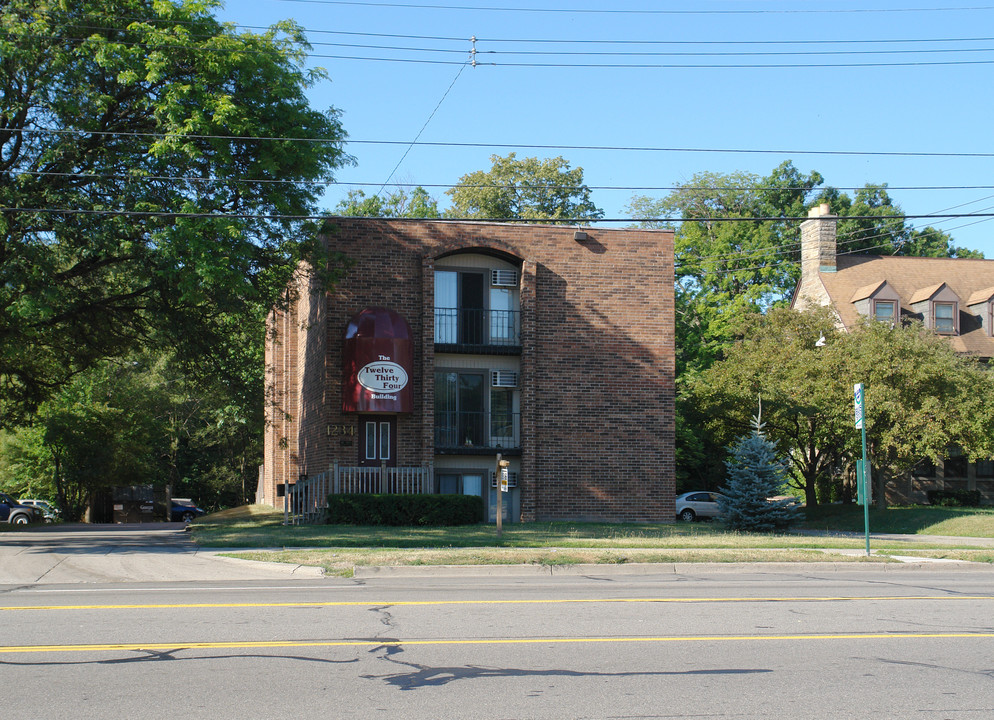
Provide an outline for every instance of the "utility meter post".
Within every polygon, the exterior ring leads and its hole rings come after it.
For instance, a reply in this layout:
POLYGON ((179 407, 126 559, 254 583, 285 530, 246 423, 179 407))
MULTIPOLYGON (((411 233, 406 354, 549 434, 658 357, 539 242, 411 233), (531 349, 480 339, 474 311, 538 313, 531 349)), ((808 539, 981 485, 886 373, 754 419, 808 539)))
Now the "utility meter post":
POLYGON ((502 455, 499 452, 496 457, 496 461, 495 476, 497 488, 497 498, 496 517, 497 537, 501 539, 502 535, 503 495, 507 487, 508 479, 508 471, 509 461, 502 459, 502 455))

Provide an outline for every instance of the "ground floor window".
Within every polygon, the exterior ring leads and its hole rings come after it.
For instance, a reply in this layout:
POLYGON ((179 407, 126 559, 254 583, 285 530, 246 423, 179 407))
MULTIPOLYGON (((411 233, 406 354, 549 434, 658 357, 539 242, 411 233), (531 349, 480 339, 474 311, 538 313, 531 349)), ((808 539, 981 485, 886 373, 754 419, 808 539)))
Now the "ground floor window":
POLYGON ((439 494, 460 494, 482 496, 483 486, 483 473, 436 473, 439 494))

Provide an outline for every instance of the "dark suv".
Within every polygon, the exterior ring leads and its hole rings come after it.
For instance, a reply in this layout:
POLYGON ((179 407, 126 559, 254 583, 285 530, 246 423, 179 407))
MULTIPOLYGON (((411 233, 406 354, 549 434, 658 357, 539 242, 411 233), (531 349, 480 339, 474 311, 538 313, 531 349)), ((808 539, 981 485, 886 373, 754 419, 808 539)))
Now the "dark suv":
POLYGON ((4 493, 0 493, 0 522, 6 522, 12 524, 18 524, 41 523, 44 521, 44 514, 42 510, 36 507, 21 504, 13 497, 4 493))
POLYGON ((191 499, 185 498, 173 498, 171 504, 170 520, 174 522, 191 522, 192 520, 207 513, 195 505, 191 499))

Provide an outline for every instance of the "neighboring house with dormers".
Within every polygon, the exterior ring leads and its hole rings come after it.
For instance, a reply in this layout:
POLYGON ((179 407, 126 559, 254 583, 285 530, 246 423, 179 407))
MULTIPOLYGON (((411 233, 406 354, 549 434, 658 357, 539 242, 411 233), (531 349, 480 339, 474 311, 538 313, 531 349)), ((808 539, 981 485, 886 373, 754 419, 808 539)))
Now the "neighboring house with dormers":
MULTIPOLYGON (((837 216, 830 214, 828 204, 812 208, 801 227, 802 276, 792 300, 792 307, 799 310, 820 306, 832 307, 842 328, 850 329, 865 317, 889 323, 917 320, 945 338, 958 353, 988 362, 994 355, 994 260, 867 255, 861 254, 839 254, 836 234, 837 216)), ((916 476, 889 482, 887 490, 889 502, 927 502, 926 492, 931 489, 979 489, 985 503, 994 504, 994 461, 969 464, 956 448, 951 448, 948 458, 934 467, 929 463, 924 464, 916 476)))

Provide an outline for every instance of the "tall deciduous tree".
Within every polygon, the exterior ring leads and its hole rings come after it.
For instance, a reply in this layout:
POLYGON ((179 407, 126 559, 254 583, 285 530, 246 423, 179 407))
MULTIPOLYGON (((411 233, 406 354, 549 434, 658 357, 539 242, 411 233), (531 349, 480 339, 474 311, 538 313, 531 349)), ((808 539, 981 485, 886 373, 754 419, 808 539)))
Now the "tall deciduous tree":
POLYGON ((421 185, 408 192, 402 188, 385 196, 377 194, 368 196, 361 190, 350 190, 345 199, 339 202, 335 209, 335 214, 345 216, 380 217, 439 218, 441 214, 438 209, 436 200, 421 185))
POLYGON ((569 220, 591 221, 603 217, 604 212, 593 204, 590 188, 583 183, 583 168, 571 168, 570 163, 562 157, 540 159, 533 157, 518 159, 514 152, 505 157, 491 156, 492 168, 488 171, 476 171, 463 176, 457 185, 446 192, 452 199, 452 206, 446 215, 460 218, 519 220, 569 220))
POLYGON ((228 341, 227 328, 254 325, 261 339, 263 317, 301 258, 323 266, 314 226, 300 218, 315 214, 320 184, 349 159, 341 147, 345 135, 335 112, 311 110, 303 92, 323 75, 302 69, 307 47, 302 28, 288 21, 260 33, 238 32, 211 16, 214 0, 7 0, 0 5, 0 422, 9 423, 101 357, 117 356, 152 337, 188 350, 197 367, 214 373, 234 371, 241 349, 228 341))
POLYGON ((800 276, 800 239, 798 222, 784 219, 805 217, 808 208, 825 201, 840 218, 838 226, 839 251, 943 257, 983 257, 979 253, 954 246, 951 236, 929 227, 920 230, 909 227, 883 185, 868 185, 850 196, 833 187, 822 187, 823 177, 815 171, 805 174, 786 161, 764 178, 748 173, 699 173, 661 199, 635 195, 626 210, 639 226, 675 228, 677 368, 678 372, 678 428, 678 482, 693 478, 696 484, 714 485, 720 468, 710 459, 729 441, 718 442, 700 430, 704 418, 688 399, 687 382, 723 356, 744 316, 786 304, 800 276))
POLYGON ((866 422, 872 463, 880 483, 906 472, 925 458, 936 460, 944 456, 950 445, 957 444, 971 457, 989 457, 994 451, 991 429, 994 425, 994 376, 973 361, 957 356, 946 341, 919 325, 893 327, 869 321, 848 332, 837 332, 829 312, 807 313, 778 309, 750 320, 741 339, 727 350, 726 357, 696 376, 690 396, 716 437, 730 441, 747 429, 758 396, 762 396, 766 432, 788 456, 793 468, 793 485, 804 492, 808 505, 817 504, 816 486, 861 455, 859 434, 854 428, 852 392, 855 382, 865 384, 866 422))
POLYGON ((143 354, 102 362, 76 375, 53 396, 40 404, 29 425, 0 433, 0 489, 18 495, 29 492, 33 495, 58 500, 65 518, 78 519, 96 491, 116 485, 170 485, 174 495, 191 496, 209 508, 243 503, 261 457, 261 403, 252 403, 245 410, 227 382, 191 383, 172 356, 143 354))

